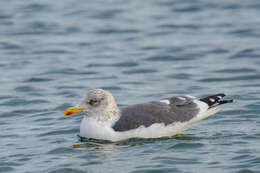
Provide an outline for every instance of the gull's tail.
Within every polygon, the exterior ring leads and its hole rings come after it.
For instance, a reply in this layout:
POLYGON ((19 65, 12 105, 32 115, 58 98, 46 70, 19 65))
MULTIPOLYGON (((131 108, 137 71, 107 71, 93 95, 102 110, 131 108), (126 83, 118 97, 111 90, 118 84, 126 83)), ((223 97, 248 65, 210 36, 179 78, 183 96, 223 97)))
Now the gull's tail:
POLYGON ((222 104, 233 102, 233 100, 223 100, 223 98, 227 95, 223 93, 219 93, 221 94, 218 94, 210 96, 200 99, 200 101, 202 101, 208 104, 209 108, 215 107, 222 104))

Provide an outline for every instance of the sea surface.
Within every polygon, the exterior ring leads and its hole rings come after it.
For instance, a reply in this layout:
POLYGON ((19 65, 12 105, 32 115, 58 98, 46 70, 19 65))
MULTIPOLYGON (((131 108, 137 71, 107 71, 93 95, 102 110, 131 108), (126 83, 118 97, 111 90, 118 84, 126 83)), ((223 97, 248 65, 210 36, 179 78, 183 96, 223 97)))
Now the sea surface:
POLYGON ((60 1, 46 0, 0 0, 0 173, 102 173, 106 172, 156 173, 166 172, 183 173, 255 173, 260 172, 260 0, 219 0, 215 1, 201 0, 133 0, 129 1, 121 0, 64 0, 60 1), (94 88, 102 88, 111 92, 121 106, 168 98, 174 95, 188 94, 199 97, 222 92, 228 93, 230 98, 236 101, 231 104, 223 105, 220 112, 200 122, 187 131, 183 135, 157 139, 133 139, 117 142, 83 139, 78 136, 82 114, 64 118, 63 112, 67 107, 76 105, 87 91, 94 88))

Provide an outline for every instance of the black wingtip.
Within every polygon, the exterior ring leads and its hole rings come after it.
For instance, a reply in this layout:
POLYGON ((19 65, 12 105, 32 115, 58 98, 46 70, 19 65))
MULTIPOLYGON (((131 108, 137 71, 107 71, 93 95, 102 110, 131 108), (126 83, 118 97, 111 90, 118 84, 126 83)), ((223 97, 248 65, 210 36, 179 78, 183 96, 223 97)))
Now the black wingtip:
POLYGON ((232 103, 233 101, 233 99, 229 100, 221 100, 220 99, 219 104, 232 103))
POLYGON ((223 96, 224 97, 228 94, 220 93, 218 94, 206 97, 202 99, 199 100, 202 101, 208 104, 210 108, 211 107, 212 107, 227 103, 230 103, 234 101, 232 100, 223 100, 223 96))

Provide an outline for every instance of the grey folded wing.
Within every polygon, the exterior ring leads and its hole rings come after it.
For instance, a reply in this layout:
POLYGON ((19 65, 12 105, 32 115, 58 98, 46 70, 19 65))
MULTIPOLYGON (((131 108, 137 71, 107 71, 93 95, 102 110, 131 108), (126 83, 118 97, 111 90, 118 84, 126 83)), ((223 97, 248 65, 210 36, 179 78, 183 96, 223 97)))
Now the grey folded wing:
POLYGON ((194 102, 192 98, 184 96, 176 96, 178 97, 173 97, 169 99, 169 104, 162 102, 156 101, 142 104, 138 104, 122 108, 120 114, 121 114, 119 120, 114 124, 112 128, 116 131, 125 131, 138 128, 138 127, 143 126, 148 127, 156 123, 162 123, 166 125, 171 124, 175 122, 183 122, 188 121, 193 118, 198 114, 199 110, 198 105, 194 102))

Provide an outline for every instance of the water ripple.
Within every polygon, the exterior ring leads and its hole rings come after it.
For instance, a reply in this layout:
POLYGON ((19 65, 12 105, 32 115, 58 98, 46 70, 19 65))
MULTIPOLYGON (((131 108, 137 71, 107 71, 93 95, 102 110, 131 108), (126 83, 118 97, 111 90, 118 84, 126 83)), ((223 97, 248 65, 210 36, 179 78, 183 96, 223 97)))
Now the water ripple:
POLYGON ((131 67, 135 67, 139 65, 138 63, 129 61, 130 62, 125 61, 127 62, 120 62, 112 64, 105 64, 101 63, 99 64, 95 63, 91 63, 86 66, 87 68, 104 67, 120 67, 124 68, 131 67))
POLYGON ((54 79, 49 78, 37 77, 32 77, 30 78, 25 80, 24 82, 29 82, 27 83, 36 82, 48 82, 54 79))
POLYGON ((36 136, 40 137, 51 136, 55 135, 68 134, 77 134, 78 133, 78 129, 70 129, 68 130, 58 130, 45 133, 42 133, 36 136))
POLYGON ((7 166, 1 166, 0 169, 1 172, 9 172, 14 170, 14 168, 7 166))
POLYGON ((160 56, 153 56, 146 59, 144 60, 151 61, 180 61, 187 60, 191 60, 191 58, 188 58, 186 59, 182 57, 177 57, 169 55, 168 56, 166 55, 162 56, 162 55, 160 56))
POLYGON ((100 12, 97 14, 92 16, 92 17, 100 19, 109 19, 114 18, 118 15, 123 12, 122 10, 118 9, 114 9, 110 10, 105 10, 101 12, 100 12))
POLYGON ((124 74, 139 74, 150 73, 154 73, 158 71, 154 69, 136 69, 134 70, 128 70, 121 72, 124 74))
POLYGON ((234 68, 219 70, 214 71, 217 73, 232 73, 230 74, 237 73, 243 73, 241 74, 248 73, 254 73, 258 71, 256 69, 248 68, 242 67, 244 68, 234 68))
POLYGON ((53 55, 60 54, 71 54, 73 53, 66 50, 58 49, 54 49, 52 50, 40 50, 34 51, 31 53, 39 55, 44 54, 55 54, 53 55))
POLYGON ((27 12, 27 13, 40 12, 48 11, 50 10, 50 6, 46 4, 38 3, 31 3, 27 5, 26 5, 20 8, 23 10, 27 12))
POLYGON ((42 104, 49 103, 48 101, 40 99, 29 100, 16 98, 17 99, 11 99, 7 101, 0 104, 1 107, 1 105, 4 106, 11 106, 15 107, 18 106, 22 106, 36 104, 42 104))
POLYGON ((116 28, 118 29, 114 28, 115 29, 111 28, 110 29, 108 28, 106 29, 100 29, 95 32, 97 34, 107 34, 105 35, 110 34, 134 34, 139 32, 138 30, 134 29, 120 29, 116 28))
POLYGON ((74 153, 74 150, 72 148, 60 147, 61 148, 57 148, 52 150, 47 153, 49 154, 53 154, 54 155, 59 154, 70 153, 74 153))
POLYGON ((230 59, 234 59, 249 58, 256 58, 260 57, 260 54, 256 53, 256 50, 252 49, 246 49, 242 50, 238 52, 234 55, 231 56, 230 59))
POLYGON ((98 72, 96 71, 83 71, 78 69, 68 68, 62 68, 64 69, 53 70, 46 73, 49 74, 59 74, 74 75, 91 75, 98 74, 98 72))
POLYGON ((193 4, 192 5, 186 4, 182 4, 181 6, 181 4, 177 6, 172 9, 172 11, 176 13, 176 12, 181 13, 190 13, 201 12, 202 10, 203 9, 198 6, 193 4))
POLYGON ((27 92, 25 93, 30 92, 38 92, 43 91, 38 88, 35 88, 31 86, 25 85, 27 86, 19 86, 15 88, 15 91, 20 92, 27 92))
POLYGON ((190 29, 195 30, 200 29, 200 26, 198 25, 188 24, 184 25, 170 24, 165 24, 157 26, 160 28, 175 29, 190 29))
POLYGON ((151 160, 156 160, 157 162, 157 160, 162 163, 173 164, 185 164, 183 165, 188 164, 199 164, 199 162, 195 159, 178 158, 171 157, 156 157, 151 160))
POLYGON ((220 82, 235 81, 242 81, 253 80, 257 80, 259 79, 259 75, 244 75, 242 76, 227 77, 219 78, 207 78, 199 80, 197 81, 202 82, 207 82, 205 83, 212 82, 220 82))
POLYGON ((199 143, 179 143, 169 148, 170 149, 178 149, 176 150, 181 149, 185 149, 185 150, 190 148, 194 149, 195 148, 199 148, 205 146, 203 144, 199 143))
POLYGON ((48 172, 50 173, 85 173, 85 171, 82 171, 78 169, 66 168, 60 168, 53 171, 48 172))
POLYGON ((251 171, 250 169, 242 169, 236 172, 237 173, 257 173, 255 171, 251 171))
POLYGON ((9 42, 0 42, 0 49, 7 50, 20 50, 24 48, 21 46, 21 45, 9 42))

